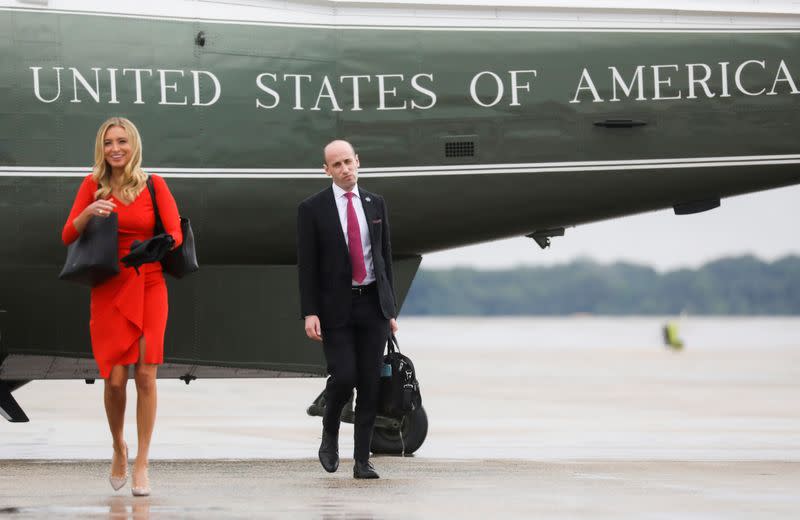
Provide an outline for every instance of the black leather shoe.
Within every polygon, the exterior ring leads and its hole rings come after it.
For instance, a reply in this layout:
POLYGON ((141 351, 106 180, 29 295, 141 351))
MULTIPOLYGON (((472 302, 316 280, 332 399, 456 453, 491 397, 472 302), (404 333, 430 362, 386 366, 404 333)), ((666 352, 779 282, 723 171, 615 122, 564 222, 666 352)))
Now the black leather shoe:
POLYGON ((379 477, 378 473, 374 469, 373 465, 368 461, 355 461, 353 473, 355 479, 378 479, 379 477))
POLYGON ((327 432, 323 429, 321 442, 318 454, 321 464, 326 471, 330 473, 336 472, 339 466, 338 443, 338 434, 335 435, 327 432))

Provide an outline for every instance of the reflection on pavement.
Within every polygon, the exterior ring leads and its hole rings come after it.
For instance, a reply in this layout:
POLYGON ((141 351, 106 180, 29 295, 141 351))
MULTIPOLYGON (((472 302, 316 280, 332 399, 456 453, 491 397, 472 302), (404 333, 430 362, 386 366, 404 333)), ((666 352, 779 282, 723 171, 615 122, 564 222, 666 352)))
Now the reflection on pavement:
POLYGON ((150 497, 130 497, 114 496, 109 500, 108 519, 148 519, 150 515, 151 502, 150 497))

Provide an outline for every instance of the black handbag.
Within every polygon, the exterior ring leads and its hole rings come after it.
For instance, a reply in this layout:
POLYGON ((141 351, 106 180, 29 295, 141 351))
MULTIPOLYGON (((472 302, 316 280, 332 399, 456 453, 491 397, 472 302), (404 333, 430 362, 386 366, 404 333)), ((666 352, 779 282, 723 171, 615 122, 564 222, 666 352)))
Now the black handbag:
MULTIPOLYGON (((180 217, 180 224, 183 237, 183 242, 179 247, 166 253, 161 261, 163 271, 174 277, 179 279, 198 270, 199 266, 196 255, 195 246, 194 235, 188 218, 180 217)), ((166 232, 163 225, 158 208, 155 190, 151 177, 148 176, 147 182, 147 186, 151 196, 156 221, 154 234, 158 235, 166 232)))
POLYGON ((65 264, 59 275, 59 279, 91 286, 95 286, 120 273, 118 253, 118 215, 112 212, 108 217, 92 217, 87 223, 79 238, 68 246, 65 264))

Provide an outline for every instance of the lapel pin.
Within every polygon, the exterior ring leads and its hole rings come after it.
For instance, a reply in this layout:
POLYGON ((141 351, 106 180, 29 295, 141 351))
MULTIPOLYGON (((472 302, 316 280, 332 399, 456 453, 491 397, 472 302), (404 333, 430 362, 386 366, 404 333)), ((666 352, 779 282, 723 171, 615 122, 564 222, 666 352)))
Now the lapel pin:
POLYGON ((369 197, 365 197, 365 201, 367 202, 371 202, 371 198, 369 197))

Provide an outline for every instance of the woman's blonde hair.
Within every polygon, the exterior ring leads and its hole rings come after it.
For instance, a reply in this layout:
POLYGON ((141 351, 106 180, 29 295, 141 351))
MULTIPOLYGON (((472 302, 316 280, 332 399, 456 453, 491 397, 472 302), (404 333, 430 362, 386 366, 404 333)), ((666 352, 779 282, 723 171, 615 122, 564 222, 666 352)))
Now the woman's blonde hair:
POLYGON ((126 132, 131 148, 131 154, 128 162, 124 168, 123 182, 121 186, 122 197, 127 204, 135 200, 146 184, 147 176, 141 169, 142 155, 142 149, 141 138, 137 128, 129 119, 121 117, 111 117, 102 124, 97 133, 95 147, 95 158, 92 177, 99 187, 94 195, 96 200, 106 198, 112 193, 111 179, 112 169, 105 159, 104 146, 105 135, 109 128, 116 126, 120 127, 126 132))

